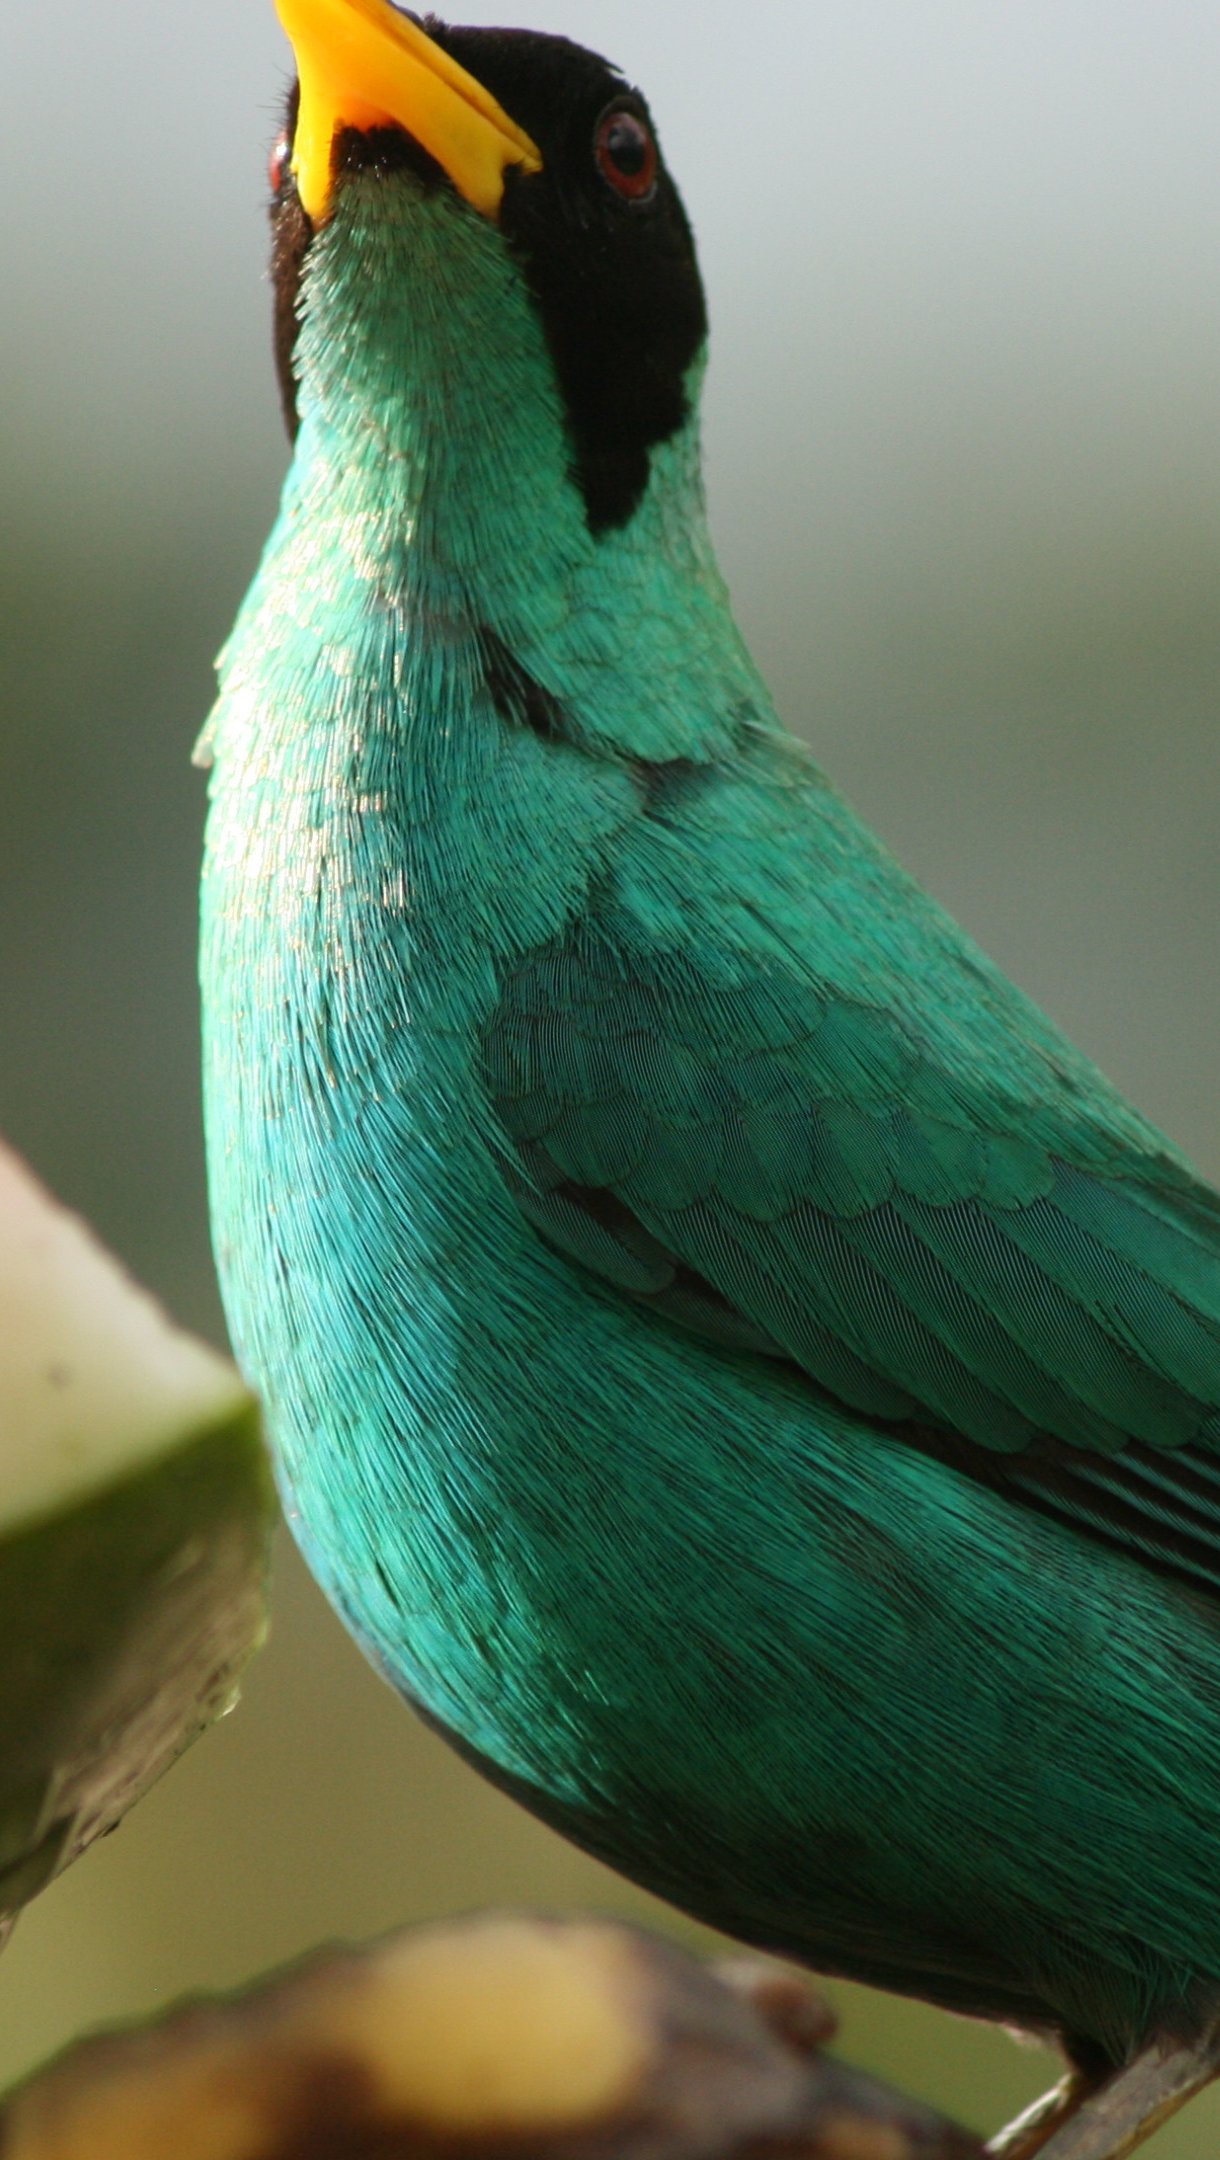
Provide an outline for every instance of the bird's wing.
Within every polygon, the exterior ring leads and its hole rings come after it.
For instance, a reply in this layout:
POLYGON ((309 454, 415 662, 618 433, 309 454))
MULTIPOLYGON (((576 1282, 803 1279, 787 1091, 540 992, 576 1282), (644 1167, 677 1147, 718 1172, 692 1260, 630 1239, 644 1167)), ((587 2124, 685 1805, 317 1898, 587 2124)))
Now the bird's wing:
POLYGON ((1220 1200, 892 862, 815 774, 688 775, 661 790, 565 937, 526 955, 506 978, 483 1048, 487 1084, 506 1140, 506 1169, 524 1213, 570 1259, 731 1349, 784 1355, 840 1401, 877 1420, 906 1423, 921 1443, 1145 1553, 1220 1587, 1220 1200))

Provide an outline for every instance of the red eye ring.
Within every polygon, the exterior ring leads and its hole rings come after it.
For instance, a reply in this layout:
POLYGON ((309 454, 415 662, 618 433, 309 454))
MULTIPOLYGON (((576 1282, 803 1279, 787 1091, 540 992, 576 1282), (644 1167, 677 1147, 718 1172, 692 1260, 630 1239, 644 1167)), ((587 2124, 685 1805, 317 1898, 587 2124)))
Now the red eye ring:
POLYGON ((282 133, 270 153, 268 164, 268 180, 272 197, 278 197, 288 170, 291 148, 291 144, 287 133, 282 133))
POLYGON ((601 176, 619 196, 630 202, 640 203, 649 199, 655 191, 659 167, 659 153, 655 137, 647 123, 633 111, 616 105, 604 112, 598 123, 595 135, 595 156, 601 176))

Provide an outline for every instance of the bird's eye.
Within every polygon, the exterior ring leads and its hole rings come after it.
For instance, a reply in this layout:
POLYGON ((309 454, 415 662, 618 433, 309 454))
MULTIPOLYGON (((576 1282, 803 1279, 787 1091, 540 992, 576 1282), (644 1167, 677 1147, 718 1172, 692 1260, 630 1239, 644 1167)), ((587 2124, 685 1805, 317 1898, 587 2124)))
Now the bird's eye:
POLYGON ((645 121, 631 111, 612 107, 603 114, 598 123, 595 138, 596 159, 601 176, 624 199, 637 203, 646 201, 655 191, 659 164, 659 154, 655 138, 645 121))
POLYGON ((285 133, 280 136, 270 154, 268 165, 268 179, 272 197, 278 196, 283 185, 288 170, 291 147, 289 136, 285 133))

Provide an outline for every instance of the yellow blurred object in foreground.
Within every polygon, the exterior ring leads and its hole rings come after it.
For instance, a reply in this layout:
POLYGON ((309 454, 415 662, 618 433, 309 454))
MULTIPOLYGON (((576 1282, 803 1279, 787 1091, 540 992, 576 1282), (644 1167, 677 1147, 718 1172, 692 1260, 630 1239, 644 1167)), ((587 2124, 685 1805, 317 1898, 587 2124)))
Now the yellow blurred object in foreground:
POLYGON ((509 2151, 526 2160, 731 2160, 768 2149, 809 2160, 974 2160, 981 2150, 968 2135, 815 2050, 820 2029, 802 1983, 753 1973, 747 1982, 721 1977, 677 1950, 615 1924, 491 1916, 400 1936, 368 1951, 332 1951, 241 1999, 186 2007, 155 2028, 88 2041, 14 2094, 0 2117, 0 2160, 372 2160, 500 2160, 509 2151))

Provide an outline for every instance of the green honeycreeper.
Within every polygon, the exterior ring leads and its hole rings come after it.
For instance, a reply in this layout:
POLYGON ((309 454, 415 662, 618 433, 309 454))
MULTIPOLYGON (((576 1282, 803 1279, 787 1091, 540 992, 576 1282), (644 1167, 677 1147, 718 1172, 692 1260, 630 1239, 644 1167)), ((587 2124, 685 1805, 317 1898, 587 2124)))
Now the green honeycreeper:
POLYGON ((1192 2044, 1220 2007, 1220 1199, 903 873, 782 726, 734 623, 705 523, 697 426, 707 318, 690 231, 643 99, 605 62, 562 38, 423 23, 385 0, 280 0, 300 71, 272 178, 278 360, 294 450, 278 521, 226 652, 204 751, 212 766, 203 920, 207 1122, 216 1250, 237 1353, 266 1400, 287 1506, 314 1572, 389 1680, 491 1777, 585 1848, 728 1932, 816 1967, 1062 2037, 1076 2062, 1100 2073, 1160 2038, 1192 2044))

